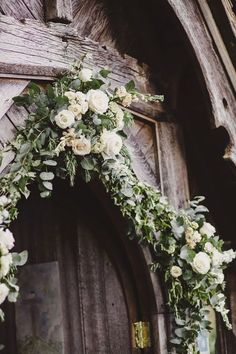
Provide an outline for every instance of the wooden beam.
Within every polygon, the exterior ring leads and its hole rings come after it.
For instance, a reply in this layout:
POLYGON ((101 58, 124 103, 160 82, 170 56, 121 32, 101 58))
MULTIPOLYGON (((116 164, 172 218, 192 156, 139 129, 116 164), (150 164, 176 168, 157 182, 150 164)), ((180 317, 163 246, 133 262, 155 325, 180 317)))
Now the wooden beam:
MULTIPOLYGON (((128 81, 132 79, 136 82, 137 88, 142 92, 158 93, 150 84, 148 78, 147 68, 140 66, 134 58, 127 56, 121 56, 116 50, 101 46, 100 44, 87 38, 83 38, 77 34, 77 32, 67 25, 51 23, 46 25, 36 20, 27 20, 21 22, 1 14, 0 19, 0 75, 11 77, 17 76, 36 79, 55 78, 58 74, 71 68, 72 63, 86 54, 91 54, 85 60, 86 67, 95 67, 99 68, 108 67, 113 71, 109 77, 111 81, 112 87, 123 85, 128 81)), ((159 103, 154 104, 146 103, 138 103, 132 106, 137 111, 155 118, 158 118, 165 113, 164 107, 159 103)))
POLYGON ((227 148, 224 157, 236 164, 236 122, 235 118, 236 114, 236 103, 233 90, 232 89, 226 73, 219 57, 215 50, 215 45, 207 28, 201 13, 195 0, 181 0, 183 1, 168 0, 168 2, 174 11, 184 30, 189 41, 201 71, 201 81, 206 90, 206 101, 212 115, 212 128, 224 127, 229 135, 230 143, 227 148))
POLYGON ((52 21, 66 23, 71 23, 73 19, 72 12, 72 4, 71 0, 47 0, 45 1, 46 19, 48 21, 52 21))
POLYGON ((29 81, 27 80, 7 79, 0 78, 0 120, 9 109, 12 106, 13 102, 12 98, 15 96, 20 95, 27 85, 28 85, 29 81))

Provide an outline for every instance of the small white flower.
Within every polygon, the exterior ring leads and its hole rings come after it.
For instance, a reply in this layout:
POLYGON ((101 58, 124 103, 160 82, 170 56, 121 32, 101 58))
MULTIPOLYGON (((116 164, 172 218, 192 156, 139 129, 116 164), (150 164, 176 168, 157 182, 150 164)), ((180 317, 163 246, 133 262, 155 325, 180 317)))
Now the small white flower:
POLYGON ((75 155, 79 155, 81 156, 88 155, 91 151, 91 141, 89 140, 84 136, 80 136, 80 137, 72 141, 72 149, 75 155))
POLYGON ((72 91, 68 91, 64 93, 64 97, 65 95, 69 100, 69 101, 77 99, 76 98, 76 93, 72 91))
POLYGON ((211 260, 209 256, 205 253, 204 252, 200 252, 198 253, 197 253, 193 260, 193 262, 192 266, 195 271, 201 274, 206 274, 210 269, 211 260))
POLYGON ((220 252, 215 248, 214 247, 212 254, 212 263, 214 267, 216 267, 221 266, 224 261, 224 256, 222 252, 220 252))
POLYGON ((127 91, 125 87, 123 86, 121 86, 116 89, 116 94, 119 98, 123 98, 127 95, 127 91))
POLYGON ((58 126, 62 129, 65 129, 71 126, 75 121, 75 116, 71 111, 65 110, 61 110, 55 117, 55 121, 58 126))
POLYGON ((7 205, 9 203, 9 199, 4 195, 3 195, 1 196, 0 197, 0 206, 4 206, 3 207, 7 205))
POLYGON ((69 105, 68 108, 68 110, 74 114, 77 120, 81 120, 82 116, 82 108, 80 104, 72 104, 74 105, 69 105))
POLYGON ((9 293, 9 288, 3 283, 1 284, 0 285, 0 304, 2 304, 5 300, 9 293))
POLYGON ((214 235, 215 231, 216 231, 214 226, 207 222, 204 222, 203 226, 201 227, 200 232, 202 235, 206 235, 208 238, 214 235))
POLYGON ((125 107, 129 107, 131 105, 132 101, 132 95, 129 93, 125 94, 127 95, 122 99, 122 105, 125 107))
POLYGON ((93 72, 92 71, 92 70, 84 68, 85 69, 81 69, 79 73, 79 77, 82 82, 86 82, 91 80, 93 72))
POLYGON ((235 253, 231 248, 230 250, 226 251, 223 252, 223 261, 226 263, 231 263, 234 258, 235 260, 236 255, 236 251, 235 253))
POLYGON ((12 256, 9 252, 9 254, 0 257, 0 279, 4 277, 8 274, 10 269, 10 265, 12 264, 12 256))
POLYGON ((87 96, 88 105, 91 110, 96 113, 101 114, 105 113, 107 111, 109 102, 109 98, 103 91, 99 90, 94 90, 92 89, 88 91, 87 96))
POLYGON ((123 144, 122 139, 116 132, 112 131, 108 131, 104 129, 102 134, 101 135, 101 143, 104 147, 103 151, 107 156, 111 156, 118 155, 121 149, 123 144))
POLYGON ((13 248, 14 244, 15 241, 12 233, 8 229, 4 230, 3 228, 0 228, 0 243, 2 244, 9 250, 13 248))
POLYGON ((201 234, 197 231, 194 231, 193 235, 192 236, 194 242, 196 243, 200 242, 202 238, 201 234))
POLYGON ((215 277, 215 283, 218 284, 222 284, 224 280, 224 275, 222 269, 213 268, 210 273, 211 275, 215 277))
POLYGON ((170 272, 173 277, 177 278, 182 275, 182 269, 178 266, 172 266, 170 272))
POLYGON ((212 253, 213 252, 215 248, 212 244, 211 242, 206 242, 206 243, 204 247, 204 251, 206 251, 208 253, 212 253))

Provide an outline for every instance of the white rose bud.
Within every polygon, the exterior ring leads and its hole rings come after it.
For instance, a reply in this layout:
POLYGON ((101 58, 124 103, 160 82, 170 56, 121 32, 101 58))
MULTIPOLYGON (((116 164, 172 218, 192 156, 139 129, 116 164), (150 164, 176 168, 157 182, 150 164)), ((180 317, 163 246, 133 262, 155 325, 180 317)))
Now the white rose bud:
POLYGON ((208 253, 212 253, 213 252, 215 248, 212 244, 213 243, 207 242, 206 243, 204 247, 204 250, 208 253))
POLYGON ((127 95, 127 91, 125 87, 123 86, 121 86, 117 88, 116 93, 119 98, 123 98, 127 95))
POLYGON ((121 149, 123 144, 122 139, 120 136, 113 131, 110 131, 104 130, 102 134, 101 135, 101 144, 104 146, 103 151, 107 156, 111 156, 118 155, 121 149))
POLYGON ((92 71, 92 70, 84 68, 85 69, 81 69, 79 73, 79 77, 82 82, 86 82, 91 80, 93 72, 92 71))
POLYGON ((75 116, 71 111, 65 110, 61 110, 55 117, 55 121, 58 126, 62 129, 67 129, 65 128, 71 127, 71 126, 75 121, 75 116))
POLYGON ((75 139, 72 143, 72 149, 75 155, 79 155, 81 156, 88 155, 91 151, 91 141, 89 140, 84 136, 80 136, 79 138, 75 139))
POLYGON ((182 275, 182 269, 178 266, 172 266, 170 271, 171 275, 175 278, 177 278, 182 275))
POLYGON ((206 235, 208 238, 214 235, 215 231, 216 231, 214 226, 207 222, 204 222, 203 226, 201 227, 200 232, 202 235, 206 235))
POLYGON ((4 277, 8 274, 10 269, 10 265, 12 264, 12 256, 9 252, 9 254, 0 257, 0 279, 4 277))
POLYGON ((8 250, 12 249, 14 247, 14 243, 15 241, 12 233, 7 228, 5 231, 2 227, 0 230, 0 243, 4 245, 8 250))
POLYGON ((103 91, 99 90, 94 90, 92 89, 88 91, 87 96, 88 105, 91 110, 96 113, 101 114, 105 113, 107 111, 109 102, 109 98, 103 91))
POLYGON ((204 252, 200 252, 194 257, 192 266, 195 271, 201 274, 207 274, 210 269, 211 260, 209 256, 205 253, 204 252))
POLYGON ((5 300, 7 297, 9 293, 9 288, 3 283, 1 284, 0 285, 0 304, 2 304, 5 300))

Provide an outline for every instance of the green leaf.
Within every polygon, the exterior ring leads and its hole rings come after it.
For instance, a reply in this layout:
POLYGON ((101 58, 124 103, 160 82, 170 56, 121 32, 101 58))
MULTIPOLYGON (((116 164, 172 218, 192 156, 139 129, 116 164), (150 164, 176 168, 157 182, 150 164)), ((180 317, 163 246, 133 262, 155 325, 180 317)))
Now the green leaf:
POLYGON ((42 183, 43 185, 46 189, 51 191, 52 189, 53 191, 53 184, 52 183, 47 181, 43 181, 42 183))
POLYGON ((10 169, 10 173, 12 173, 16 172, 20 170, 22 166, 21 162, 17 162, 13 164, 12 164, 10 169))
POLYGON ((111 72, 112 71, 105 69, 103 69, 99 71, 99 73, 103 78, 107 78, 107 77, 111 72))
POLYGON ((21 146, 19 152, 21 155, 25 155, 30 151, 31 147, 31 143, 27 142, 22 145, 21 146))
POLYGON ((133 193, 133 189, 131 188, 122 188, 121 191, 122 194, 129 198, 132 197, 133 193))
POLYGON ((89 82, 89 87, 92 89, 98 89, 103 85, 106 83, 102 80, 98 79, 93 79, 93 80, 89 82))
POLYGON ((26 250, 20 253, 12 253, 12 260, 14 265, 17 266, 22 266, 27 262, 28 258, 28 253, 26 250))
POLYGON ((133 92, 135 89, 135 84, 134 80, 132 80, 128 82, 125 86, 125 87, 128 92, 133 92))
POLYGON ((70 83, 69 88, 71 88, 75 90, 79 90, 81 85, 81 81, 80 79, 76 79, 74 80, 70 83))
POLYGON ((41 172, 40 175, 39 175, 42 180, 45 181, 53 180, 54 178, 54 173, 52 172, 41 172))
POLYGON ((32 82, 30 82, 30 84, 28 86, 29 90, 29 94, 32 96, 36 96, 36 95, 40 94, 41 90, 39 86, 36 84, 32 82))
POLYGON ((88 170, 93 170, 95 166, 96 162, 96 160, 95 160, 91 157, 84 157, 83 160, 82 159, 80 163, 83 168, 83 169, 88 170))
POLYGON ((44 163, 43 164, 50 166, 56 166, 57 164, 58 163, 54 160, 46 160, 42 162, 44 163))

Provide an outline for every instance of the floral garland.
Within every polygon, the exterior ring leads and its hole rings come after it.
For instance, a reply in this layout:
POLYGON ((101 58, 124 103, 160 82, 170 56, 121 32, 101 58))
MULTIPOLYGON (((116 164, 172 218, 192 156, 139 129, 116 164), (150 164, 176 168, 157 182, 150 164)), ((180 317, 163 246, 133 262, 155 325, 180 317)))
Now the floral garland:
MULTIPOLYGON (((23 194, 26 198, 30 195, 29 183, 38 182, 41 198, 50 197, 53 189, 53 181, 55 177, 68 178, 72 186, 78 170, 87 183, 96 175, 101 180, 110 196, 126 218, 130 220, 130 229, 129 236, 135 236, 141 243, 149 246, 153 254, 155 260, 151 266, 152 271, 157 271, 163 274, 166 285, 168 305, 174 316, 173 337, 170 341, 174 353, 199 353, 197 346, 197 337, 202 330, 210 330, 210 323, 207 319, 207 306, 211 306, 220 313, 227 327, 231 328, 228 318, 223 291, 225 286, 223 270, 236 256, 234 250, 222 251, 223 242, 215 235, 216 229, 206 221, 204 214, 208 210, 199 203, 205 198, 199 197, 190 202, 188 209, 176 212, 158 190, 138 180, 131 167, 131 159, 123 141, 125 137, 123 129, 132 123, 132 115, 121 107, 127 107, 134 101, 150 101, 163 100, 162 96, 143 95, 137 92, 133 81, 112 91, 107 78, 109 71, 104 69, 97 72, 84 68, 82 61, 69 72, 43 90, 35 84, 31 83, 27 94, 14 98, 15 104, 32 108, 25 125, 18 133, 15 139, 2 152, 2 156, 9 151, 16 153, 9 171, 0 180, 0 305, 7 297, 9 301, 16 301, 19 289, 15 275, 18 267, 27 261, 27 252, 17 253, 10 252, 14 245, 14 237, 7 227, 18 216, 17 203, 23 194)), ((1 319, 4 320, 4 313, 0 310, 1 319)))

